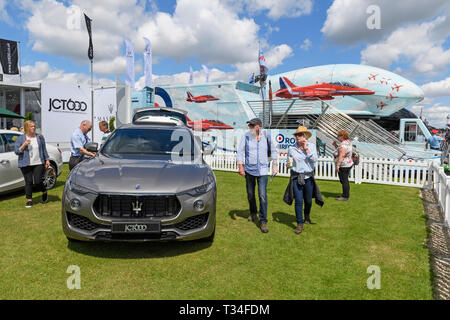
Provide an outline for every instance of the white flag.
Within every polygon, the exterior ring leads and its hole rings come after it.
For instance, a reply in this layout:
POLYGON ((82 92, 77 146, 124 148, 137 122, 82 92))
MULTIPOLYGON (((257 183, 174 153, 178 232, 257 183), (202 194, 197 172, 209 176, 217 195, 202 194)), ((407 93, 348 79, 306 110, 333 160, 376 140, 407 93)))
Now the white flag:
POLYGON ((144 37, 145 38, 143 38, 146 44, 144 51, 144 66, 145 82, 145 86, 150 87, 152 87, 152 53, 151 44, 150 40, 144 37))
POLYGON ((129 83, 131 89, 134 89, 135 85, 135 81, 134 60, 134 48, 132 44, 129 40, 125 39, 126 49, 126 82, 129 83))
POLYGON ((206 81, 207 82, 209 82, 209 72, 208 68, 204 65, 202 65, 202 67, 205 73, 206 81))
POLYGON ((190 65, 190 71, 189 84, 193 84, 193 78, 194 76, 192 67, 190 65))

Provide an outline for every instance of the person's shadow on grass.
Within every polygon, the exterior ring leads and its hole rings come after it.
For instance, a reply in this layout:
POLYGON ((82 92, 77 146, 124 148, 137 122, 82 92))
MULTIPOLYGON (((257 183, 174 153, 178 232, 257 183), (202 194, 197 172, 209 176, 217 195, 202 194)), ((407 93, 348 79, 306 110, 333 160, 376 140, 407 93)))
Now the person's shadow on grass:
POLYGON ((327 191, 322 192, 321 190, 321 195, 322 195, 324 199, 329 198, 336 198, 341 196, 341 193, 325 192, 327 191))
MULTIPOLYGON (((229 215, 232 220, 236 220, 236 217, 240 217, 245 219, 246 220, 247 220, 250 214, 250 212, 247 208, 247 210, 231 210, 229 213, 229 215)), ((259 228, 258 215, 257 213, 255 220, 254 219, 253 223, 257 228, 259 228)))
POLYGON ((234 220, 236 220, 236 217, 239 217, 247 219, 250 213, 249 210, 231 210, 229 213, 230 218, 234 220))
POLYGON ((297 224, 295 215, 284 213, 286 212, 274 212, 273 214, 273 218, 274 222, 282 223, 291 228, 294 229, 297 227, 297 224))

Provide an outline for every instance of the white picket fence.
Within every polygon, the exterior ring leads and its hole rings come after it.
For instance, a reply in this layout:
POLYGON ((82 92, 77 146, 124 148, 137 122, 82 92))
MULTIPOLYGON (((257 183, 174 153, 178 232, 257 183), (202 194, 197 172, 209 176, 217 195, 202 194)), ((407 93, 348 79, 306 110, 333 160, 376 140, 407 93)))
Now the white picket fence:
MULTIPOLYGON (((438 165, 435 161, 422 161, 362 158, 361 157, 359 165, 353 167, 350 173, 349 180, 357 184, 366 183, 373 183, 389 185, 424 188, 433 188, 438 197, 440 205, 445 215, 447 224, 449 224, 450 218, 450 178, 445 175, 443 168, 438 165)), ((210 165, 213 170, 237 172, 238 167, 235 153, 219 153, 212 155, 208 155, 204 157, 206 162, 210 165)), ((326 180, 340 180, 335 170, 335 164, 332 157, 320 157, 315 168, 315 178, 326 180)), ((288 177, 290 174, 286 157, 280 157, 278 160, 278 176, 284 176, 288 177)), ((272 169, 272 164, 269 172, 271 175, 272 169)))
POLYGON ((448 227, 450 227, 450 176, 447 176, 444 171, 444 168, 440 167, 437 163, 431 162, 429 165, 429 169, 431 173, 432 178, 432 187, 436 194, 439 205, 443 211, 445 216, 445 220, 448 227))
MULTIPOLYGON (((393 160, 389 159, 383 159, 361 158, 359 165, 353 167, 350 173, 349 180, 359 184, 363 182, 413 187, 423 187, 430 184, 430 177, 427 175, 429 164, 425 161, 393 160)), ((210 166, 214 170, 237 172, 238 168, 236 158, 236 154, 230 153, 224 153, 205 156, 205 160, 210 166)), ((340 180, 335 170, 335 164, 332 157, 320 157, 315 168, 315 178, 327 180, 340 180)), ((278 176, 289 176, 290 174, 286 157, 280 157, 278 161, 278 176)), ((272 165, 269 172, 272 173, 272 165)))

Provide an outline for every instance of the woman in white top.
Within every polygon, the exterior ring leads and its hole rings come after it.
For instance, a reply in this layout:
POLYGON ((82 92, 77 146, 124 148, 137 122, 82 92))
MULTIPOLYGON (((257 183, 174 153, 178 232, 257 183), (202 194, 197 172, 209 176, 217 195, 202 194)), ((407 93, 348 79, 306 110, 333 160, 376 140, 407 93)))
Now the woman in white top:
POLYGON ((335 158, 336 168, 336 172, 338 173, 339 179, 342 185, 342 195, 335 199, 337 200, 342 201, 348 201, 350 194, 349 195, 350 190, 349 179, 348 181, 350 171, 353 165, 352 154, 352 145, 349 139, 349 135, 346 130, 342 130, 337 132, 337 137, 339 144, 335 142, 333 144, 336 150, 333 154, 335 158))
POLYGON ((15 153, 19 156, 18 165, 22 172, 25 181, 26 203, 26 207, 29 208, 32 206, 32 195, 33 181, 34 179, 34 184, 39 190, 43 192, 42 197, 42 202, 45 203, 48 201, 47 191, 43 182, 44 180, 44 169, 47 169, 50 165, 49 157, 47 151, 45 141, 43 136, 39 134, 36 134, 36 124, 32 121, 26 121, 24 124, 24 128, 25 134, 19 136, 15 142, 15 153))

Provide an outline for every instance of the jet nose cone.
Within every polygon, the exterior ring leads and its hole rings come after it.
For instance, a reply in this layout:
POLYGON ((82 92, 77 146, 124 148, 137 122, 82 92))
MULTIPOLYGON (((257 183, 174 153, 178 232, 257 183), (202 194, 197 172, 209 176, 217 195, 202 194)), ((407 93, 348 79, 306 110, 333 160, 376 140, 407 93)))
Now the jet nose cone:
POLYGON ((416 86, 415 91, 416 99, 417 97, 419 103, 421 101, 424 100, 424 92, 420 87, 416 86))

